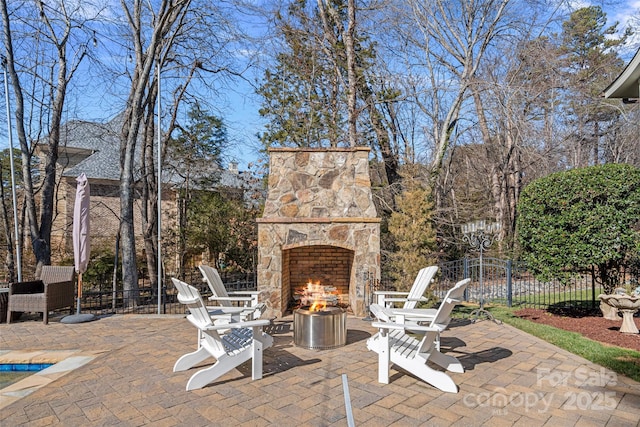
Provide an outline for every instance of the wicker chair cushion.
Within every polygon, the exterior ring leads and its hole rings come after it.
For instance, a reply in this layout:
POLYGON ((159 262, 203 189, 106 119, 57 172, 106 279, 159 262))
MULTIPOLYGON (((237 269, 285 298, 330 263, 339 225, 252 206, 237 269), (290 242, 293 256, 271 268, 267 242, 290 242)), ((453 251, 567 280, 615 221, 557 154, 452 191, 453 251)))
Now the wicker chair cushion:
POLYGON ((35 294, 44 292, 44 282, 40 280, 35 281, 19 282, 11 284, 11 289, 13 294, 35 294))

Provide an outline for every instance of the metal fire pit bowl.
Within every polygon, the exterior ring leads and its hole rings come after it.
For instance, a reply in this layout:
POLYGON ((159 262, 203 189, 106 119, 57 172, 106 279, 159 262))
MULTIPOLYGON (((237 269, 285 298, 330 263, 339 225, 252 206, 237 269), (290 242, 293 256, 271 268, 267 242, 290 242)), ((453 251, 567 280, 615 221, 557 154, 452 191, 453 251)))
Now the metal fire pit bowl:
POLYGON ((327 307, 323 310, 319 311, 310 311, 308 307, 303 307, 294 311, 294 345, 305 348, 321 350, 337 348, 345 345, 347 333, 346 326, 346 311, 339 307, 327 307))

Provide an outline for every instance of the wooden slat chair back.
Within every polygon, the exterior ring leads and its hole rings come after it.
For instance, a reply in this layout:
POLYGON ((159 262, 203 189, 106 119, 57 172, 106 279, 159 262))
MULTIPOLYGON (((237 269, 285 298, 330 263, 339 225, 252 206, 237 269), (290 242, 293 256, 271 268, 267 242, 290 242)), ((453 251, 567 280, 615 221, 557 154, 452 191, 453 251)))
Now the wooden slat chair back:
POLYGON ((378 291, 374 292, 376 299, 376 303, 382 306, 391 307, 397 304, 401 304, 402 308, 407 309, 412 309, 416 307, 419 302, 425 302, 429 301, 424 296, 425 292, 435 276, 438 270, 438 266, 428 266, 420 270, 417 275, 411 288, 408 292, 398 291, 378 291))
POLYGON ((446 294, 439 307, 433 320, 430 322, 429 326, 440 330, 441 331, 445 330, 451 321, 451 314, 454 307, 464 301, 464 293, 471 279, 467 278, 456 283, 446 294))
POLYGON ((430 266, 420 270, 408 295, 407 300, 403 305, 403 308, 410 309, 415 308, 418 302, 421 302, 427 289, 432 282, 433 279, 438 270, 438 266, 430 266))
MULTIPOLYGON (((199 268, 202 274, 212 293, 212 296, 219 297, 230 297, 222 281, 217 269, 207 265, 200 265, 199 268)), ((229 300, 224 299, 216 301, 222 306, 230 307, 234 304, 229 300)))
POLYGON ((243 312, 243 320, 249 319, 259 319, 266 310, 266 304, 258 302, 259 291, 246 291, 228 292, 222 281, 216 268, 206 265, 200 265, 199 268, 204 278, 212 293, 208 301, 216 302, 222 307, 233 307, 242 306, 255 309, 252 313, 247 312, 243 312))

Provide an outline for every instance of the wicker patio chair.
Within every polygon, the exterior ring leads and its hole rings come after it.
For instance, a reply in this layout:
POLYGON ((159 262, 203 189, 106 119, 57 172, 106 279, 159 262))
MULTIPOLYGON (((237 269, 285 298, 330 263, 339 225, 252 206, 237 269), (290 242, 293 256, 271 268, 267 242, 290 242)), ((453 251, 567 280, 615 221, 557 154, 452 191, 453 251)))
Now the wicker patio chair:
POLYGON ((48 325, 48 315, 50 311, 62 308, 69 307, 71 312, 73 311, 75 291, 75 270, 73 266, 43 266, 39 280, 24 282, 11 283, 9 286, 9 293, 7 315, 7 323, 17 318, 11 316, 12 312, 30 312, 43 313, 43 323, 48 325))

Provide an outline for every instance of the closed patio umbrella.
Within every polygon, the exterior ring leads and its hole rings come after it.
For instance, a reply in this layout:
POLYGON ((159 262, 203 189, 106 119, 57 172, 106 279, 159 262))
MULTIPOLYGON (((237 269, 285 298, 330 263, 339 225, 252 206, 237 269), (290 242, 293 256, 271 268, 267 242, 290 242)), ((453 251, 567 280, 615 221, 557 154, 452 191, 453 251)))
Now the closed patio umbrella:
POLYGON ((77 184, 73 218, 73 248, 74 254, 75 270, 78 275, 77 311, 76 315, 67 316, 61 320, 66 323, 77 323, 95 319, 92 314, 81 315, 82 278, 82 274, 86 271, 90 255, 90 220, 89 216, 90 196, 90 190, 88 181, 86 176, 83 172, 76 180, 77 184))

